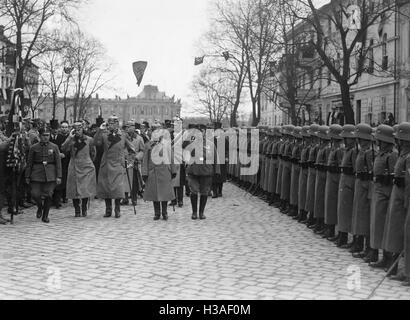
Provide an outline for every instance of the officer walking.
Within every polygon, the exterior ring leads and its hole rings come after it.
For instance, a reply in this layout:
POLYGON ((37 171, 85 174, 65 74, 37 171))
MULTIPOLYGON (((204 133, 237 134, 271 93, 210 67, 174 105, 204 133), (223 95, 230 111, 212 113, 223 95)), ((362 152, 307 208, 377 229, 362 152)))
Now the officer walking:
POLYGON ((86 135, 85 135, 82 122, 76 122, 67 139, 62 146, 62 150, 70 155, 70 161, 69 165, 66 190, 67 198, 72 199, 75 211, 75 217, 86 217, 88 207, 89 199, 93 199, 96 194, 96 172, 93 160, 95 158, 96 152, 94 145, 94 139, 86 135))
POLYGON ((61 184, 62 178, 62 170, 60 152, 58 146, 49 142, 51 133, 49 129, 45 128, 41 128, 39 131, 40 137, 40 143, 33 145, 30 149, 27 161, 26 176, 26 182, 31 185, 32 197, 36 203, 38 208, 37 213, 37 219, 42 218, 43 223, 49 223, 50 221, 48 217, 54 190, 57 185, 61 184))

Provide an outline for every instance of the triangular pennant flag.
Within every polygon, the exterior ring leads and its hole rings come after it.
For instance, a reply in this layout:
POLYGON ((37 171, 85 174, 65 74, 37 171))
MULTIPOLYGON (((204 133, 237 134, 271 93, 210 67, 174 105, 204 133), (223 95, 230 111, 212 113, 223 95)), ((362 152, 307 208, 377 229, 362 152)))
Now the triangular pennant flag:
POLYGON ((202 64, 204 61, 204 56, 202 57, 197 57, 196 56, 194 65, 196 66, 202 64))
POLYGON ((133 71, 136 77, 138 86, 140 86, 141 83, 148 63, 144 61, 133 62, 133 71))

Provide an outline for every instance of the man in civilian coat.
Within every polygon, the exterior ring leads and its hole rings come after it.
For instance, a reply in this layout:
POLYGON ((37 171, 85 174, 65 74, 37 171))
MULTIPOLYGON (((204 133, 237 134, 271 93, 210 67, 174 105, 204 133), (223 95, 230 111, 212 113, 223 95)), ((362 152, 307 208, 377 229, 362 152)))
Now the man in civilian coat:
POLYGON ((50 222, 48 217, 54 190, 57 185, 61 184, 62 178, 62 170, 60 152, 58 146, 50 142, 50 131, 46 127, 39 130, 40 138, 40 143, 33 145, 30 149, 27 161, 27 167, 25 173, 26 183, 31 185, 31 189, 32 197, 36 203, 38 208, 37 215, 38 219, 42 218, 43 223, 48 223, 50 222))

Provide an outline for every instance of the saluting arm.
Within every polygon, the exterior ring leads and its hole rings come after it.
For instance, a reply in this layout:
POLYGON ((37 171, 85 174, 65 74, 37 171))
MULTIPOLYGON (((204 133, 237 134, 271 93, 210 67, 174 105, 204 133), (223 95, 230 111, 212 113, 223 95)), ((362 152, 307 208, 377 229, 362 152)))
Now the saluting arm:
POLYGON ((56 166, 56 171, 57 177, 58 179, 62 179, 62 169, 61 158, 58 147, 56 145, 55 149, 55 153, 54 151, 55 156, 56 166))

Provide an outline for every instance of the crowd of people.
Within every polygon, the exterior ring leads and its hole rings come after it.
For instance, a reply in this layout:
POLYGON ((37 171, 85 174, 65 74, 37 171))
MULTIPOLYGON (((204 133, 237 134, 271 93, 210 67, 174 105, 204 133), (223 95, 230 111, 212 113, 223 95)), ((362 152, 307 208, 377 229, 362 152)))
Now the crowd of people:
POLYGON ((408 213, 410 193, 410 123, 403 123, 394 127, 383 124, 375 129, 366 124, 321 126, 314 124, 310 126, 296 127, 289 125, 262 130, 258 147, 250 141, 239 146, 238 153, 244 152, 249 154, 259 148, 260 156, 260 165, 258 174, 247 176, 241 175, 240 165, 229 165, 228 175, 242 187, 276 207, 283 213, 304 224, 316 234, 335 243, 337 247, 350 250, 354 258, 362 259, 373 268, 381 268, 391 272, 391 279, 403 281, 403 285, 410 286, 410 217, 408 213), (404 252, 404 272, 398 272, 398 262, 404 252), (378 258, 381 250, 382 258, 378 258))
MULTIPOLYGON (((26 154, 17 176, 10 174, 11 170, 7 166, 8 150, 14 146, 15 135, 8 138, 4 134, 0 135, 0 176, 6 178, 0 180, 0 206, 8 205, 8 214, 19 215, 22 209, 37 205, 37 218, 46 223, 50 223, 49 214, 52 207, 61 208, 62 204, 72 200, 75 217, 87 217, 91 199, 100 199, 105 201, 105 219, 113 216, 117 219, 121 217, 121 206, 130 205, 137 206, 138 197, 154 204, 154 220, 168 220, 168 206, 184 207, 184 187, 186 196, 190 197, 193 211, 192 219, 206 219, 204 212, 208 197, 222 197, 222 186, 227 176, 221 177, 219 165, 194 164, 188 165, 183 161, 179 164, 174 164, 171 159, 171 146, 175 140, 173 126, 171 120, 163 124, 156 122, 151 126, 146 122, 140 124, 130 121, 120 128, 119 118, 111 116, 106 123, 100 118, 92 125, 87 121, 78 121, 71 125, 65 121, 59 123, 51 120, 50 124, 34 121, 27 121, 19 134, 24 143, 21 152, 26 154), (152 161, 151 154, 154 147, 162 144, 164 150, 169 153, 169 161, 159 164, 152 161), (169 135, 158 134, 167 129, 169 135), (13 188, 12 179, 16 182, 13 188)), ((11 222, 0 212, 0 224, 11 222)), ((207 127, 190 125, 204 134, 207 127)), ((189 140, 183 144, 185 148, 193 141, 189 140)))

